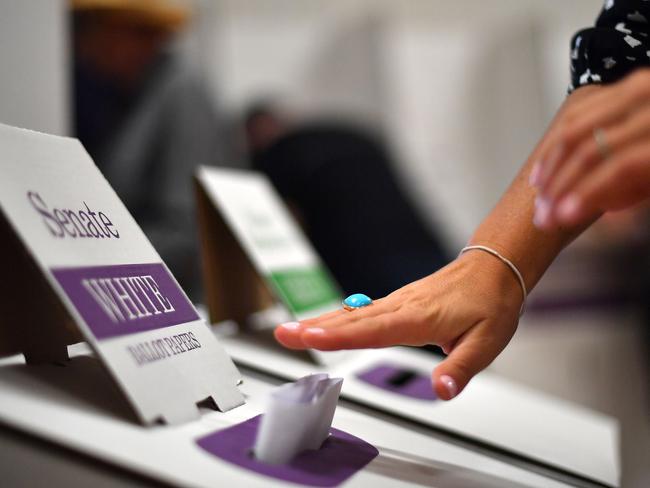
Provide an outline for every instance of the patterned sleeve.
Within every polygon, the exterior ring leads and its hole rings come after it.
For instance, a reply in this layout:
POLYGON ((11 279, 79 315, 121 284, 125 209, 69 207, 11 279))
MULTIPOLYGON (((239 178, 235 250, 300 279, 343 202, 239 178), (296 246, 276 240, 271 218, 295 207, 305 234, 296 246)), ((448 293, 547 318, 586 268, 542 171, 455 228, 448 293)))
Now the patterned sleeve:
POLYGON ((571 83, 569 87, 569 93, 578 87, 590 84, 615 82, 637 68, 650 66, 650 0, 606 0, 594 27, 582 30, 575 34, 571 42, 571 83))

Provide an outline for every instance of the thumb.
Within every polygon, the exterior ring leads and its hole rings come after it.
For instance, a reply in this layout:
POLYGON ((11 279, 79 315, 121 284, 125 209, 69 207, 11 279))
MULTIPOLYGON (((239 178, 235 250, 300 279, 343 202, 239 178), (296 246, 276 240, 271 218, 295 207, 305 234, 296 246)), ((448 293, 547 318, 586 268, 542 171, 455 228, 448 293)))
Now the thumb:
POLYGON ((458 395, 475 375, 487 367, 504 348, 512 335, 500 339, 494 335, 496 331, 494 329, 488 330, 488 325, 494 325, 485 323, 474 328, 461 338, 447 357, 433 370, 432 383, 438 397, 443 400, 450 400, 458 395))

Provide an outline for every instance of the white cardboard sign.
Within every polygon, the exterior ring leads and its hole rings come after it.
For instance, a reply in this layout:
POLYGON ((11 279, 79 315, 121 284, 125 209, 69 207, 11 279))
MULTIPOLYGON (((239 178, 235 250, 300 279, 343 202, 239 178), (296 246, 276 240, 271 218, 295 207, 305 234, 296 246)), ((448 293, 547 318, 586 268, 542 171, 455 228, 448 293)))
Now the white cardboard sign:
MULTIPOLYGON (((213 323, 232 318, 242 324, 251 314, 276 301, 283 306, 290 317, 301 320, 341 307, 342 296, 338 286, 268 179, 259 172, 203 167, 197 173, 197 193, 207 295, 207 302, 213 323), (254 293, 255 283, 264 285, 267 300, 254 293), (235 305, 225 310, 228 303, 235 305), (224 297, 215 302, 214 297, 224 297)), ((317 361, 328 361, 339 353, 325 354, 311 351, 317 361)))
POLYGON ((146 424, 158 421, 175 423, 198 417, 197 403, 212 399, 220 409, 225 411, 242 404, 244 400, 236 385, 241 378, 234 365, 212 334, 155 250, 78 141, 0 125, 0 234, 3 244, 0 263, 7 272, 0 289, 0 301, 8 312, 0 316, 0 354, 23 352, 29 361, 63 360, 67 357, 66 345, 85 339, 104 364, 142 422, 146 424))

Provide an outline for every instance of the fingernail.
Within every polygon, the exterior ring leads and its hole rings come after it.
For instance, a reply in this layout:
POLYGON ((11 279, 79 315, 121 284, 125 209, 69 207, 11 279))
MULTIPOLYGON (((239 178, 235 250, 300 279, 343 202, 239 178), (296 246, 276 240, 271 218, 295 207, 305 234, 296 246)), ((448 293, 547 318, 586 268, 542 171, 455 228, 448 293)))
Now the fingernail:
POLYGON ((439 379, 442 384, 443 384, 449 395, 449 399, 454 398, 458 392, 458 388, 456 383, 454 379, 447 375, 441 375, 439 379))
POLYGON ((289 322, 281 324, 280 327, 281 327, 288 330, 298 330, 296 329, 300 328, 300 324, 301 323, 293 321, 295 322, 289 322))
POLYGON ((557 216, 560 220, 567 221, 571 221, 575 219, 579 214, 581 206, 581 203, 579 199, 576 195, 569 195, 561 200, 557 208, 556 212, 557 216))
POLYGON ((533 220, 534 225, 539 228, 543 228, 547 226, 549 222, 550 218, 550 203, 545 198, 537 197, 535 200, 535 214, 533 220))
POLYGON ((541 172, 542 167, 540 162, 536 162, 533 166, 529 176, 529 184, 534 187, 539 185, 541 172))
POLYGON ((309 328, 305 330, 304 333, 307 333, 315 335, 320 335, 325 333, 325 330, 321 328, 309 328))

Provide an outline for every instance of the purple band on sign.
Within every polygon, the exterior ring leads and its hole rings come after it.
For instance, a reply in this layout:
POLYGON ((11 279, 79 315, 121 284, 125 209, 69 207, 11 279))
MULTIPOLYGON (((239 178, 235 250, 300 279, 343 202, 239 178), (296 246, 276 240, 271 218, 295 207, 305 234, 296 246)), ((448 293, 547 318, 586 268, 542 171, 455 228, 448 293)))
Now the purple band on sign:
POLYGON ((356 375, 358 379, 388 391, 401 395, 421 400, 425 400, 432 401, 438 399, 433 389, 431 377, 427 375, 388 363, 383 363, 374 366, 370 369, 356 375))
POLYGON ((197 444, 211 454, 223 460, 262 475, 302 485, 318 487, 332 487, 340 485, 363 468, 378 455, 378 450, 370 444, 345 432, 331 428, 329 437, 318 450, 304 451, 287 464, 281 465, 272 465, 256 460, 252 452, 261 416, 260 415, 241 423, 198 439, 197 444))
POLYGON ((165 266, 161 262, 151 264, 139 264, 51 269, 53 274, 77 310, 97 339, 103 339, 153 330, 198 320, 196 311, 165 266))

